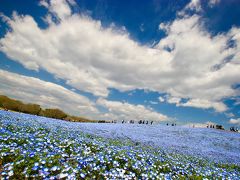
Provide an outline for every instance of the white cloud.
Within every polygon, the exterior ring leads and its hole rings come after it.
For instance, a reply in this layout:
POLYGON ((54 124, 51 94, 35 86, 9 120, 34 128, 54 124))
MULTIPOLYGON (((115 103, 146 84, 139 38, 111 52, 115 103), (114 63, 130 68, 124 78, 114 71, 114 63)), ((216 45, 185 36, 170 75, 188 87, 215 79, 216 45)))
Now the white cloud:
MULTIPOLYGON (((181 16, 185 16, 185 17, 189 16, 189 12, 198 13, 203 12, 202 5, 201 6, 202 1, 200 0, 191 0, 182 10, 177 13, 177 15, 181 16)), ((221 0, 209 0, 208 2, 208 6, 212 7, 221 2, 219 1, 221 0)))
POLYGON ((205 109, 208 109, 212 107, 217 111, 220 112, 226 111, 227 109, 226 105, 224 103, 220 102, 212 102, 207 100, 199 99, 191 99, 185 103, 183 103, 177 104, 180 106, 193 107, 205 109))
MULTIPOLYGON (((240 95, 239 90, 232 88, 234 84, 240 83, 239 77, 240 75, 240 28, 234 27, 225 33, 213 35, 206 30, 199 15, 186 16, 177 18, 172 22, 163 23, 159 26, 166 31, 166 37, 160 40, 158 44, 153 47, 145 45, 139 45, 139 43, 130 39, 127 31, 122 29, 118 30, 114 25, 107 28, 102 27, 101 22, 97 21, 85 16, 74 14, 68 11, 69 1, 51 1, 51 3, 46 5, 49 9, 50 15, 54 15, 61 19, 60 23, 55 23, 49 19, 49 27, 45 29, 40 29, 34 19, 30 16, 20 16, 15 14, 12 19, 6 18, 11 30, 4 37, 0 39, 0 51, 4 52, 8 57, 22 64, 29 69, 37 70, 41 68, 52 74, 58 78, 66 81, 66 83, 74 88, 92 93, 97 96, 107 97, 109 92, 108 88, 115 88, 121 91, 140 89, 155 91, 168 94, 172 97, 184 98, 190 100, 183 106, 192 106, 202 108, 213 108, 217 111, 223 111, 228 108, 222 103, 223 99, 240 95), (233 47, 228 47, 229 41, 234 41, 236 45, 233 47), (57 9, 55 3, 59 3, 63 8, 57 9)), ((193 1, 192 7, 198 8, 199 1, 193 1)))
POLYGON ((135 105, 124 102, 113 101, 109 101, 105 99, 101 98, 100 97, 97 101, 97 104, 102 106, 108 109, 109 112, 105 114, 112 119, 121 120, 137 120, 141 119, 157 121, 165 121, 170 119, 170 118, 164 115, 154 111, 150 108, 146 108, 145 106, 141 105, 135 105))
POLYGON ((165 28, 167 31, 167 37, 163 39, 159 42, 158 47, 162 49, 166 48, 171 49, 172 58, 171 65, 174 70, 175 78, 177 81, 181 81, 181 83, 176 82, 175 86, 170 89, 171 95, 183 98, 190 98, 188 105, 201 105, 198 107, 213 107, 219 111, 223 111, 227 109, 226 106, 221 103, 220 100, 226 97, 235 96, 239 95, 239 91, 232 89, 231 84, 236 84, 239 80, 233 74, 238 75, 240 67, 237 61, 239 61, 239 46, 228 48, 227 43, 235 37, 237 37, 235 41, 238 45, 239 41, 239 29, 235 30, 237 28, 232 28, 228 33, 215 36, 211 36, 204 28, 200 21, 202 19, 198 16, 193 14, 193 16, 176 20, 165 28), (226 63, 224 63, 225 59, 230 56, 234 57, 226 63), (219 65, 219 69, 215 67, 219 65), (234 36, 230 35, 234 33, 234 36))
POLYGON ((144 32, 145 31, 144 26, 144 24, 142 23, 139 28, 141 32, 144 32))
POLYGON ((155 101, 149 101, 150 104, 155 105, 159 103, 155 101))
POLYGON ((92 102, 87 98, 71 91, 59 85, 49 82, 43 81, 39 79, 31 77, 20 75, 6 71, 0 69, 0 94, 6 95, 13 98, 24 101, 24 102, 40 104, 42 106, 46 108, 59 108, 70 114, 86 116, 86 117, 95 118, 93 115, 99 113, 92 102))
POLYGON ((212 7, 217 4, 220 3, 220 0, 209 0, 208 6, 209 5, 211 7, 212 7))
POLYGON ((201 12, 202 10, 201 4, 201 0, 191 0, 182 10, 177 13, 179 16, 187 16, 189 10, 190 11, 197 12, 201 12))
POLYGON ((47 8, 49 7, 49 3, 45 0, 40 0, 39 5, 44 7, 47 8))
POLYGON ((229 122, 231 124, 240 125, 240 118, 236 118, 238 119, 230 119, 229 122))
POLYGON ((235 100, 234 104, 235 106, 240 105, 240 98, 238 97, 233 99, 235 100))
POLYGON ((189 2, 190 3, 186 5, 185 9, 193 10, 197 11, 197 12, 202 10, 201 5, 201 0, 192 0, 189 2))
POLYGON ((160 102, 164 102, 166 100, 164 98, 160 96, 159 98, 158 98, 160 102))
POLYGON ((67 18, 71 15, 71 9, 69 5, 75 5, 74 1, 70 0, 50 0, 50 2, 49 4, 47 0, 41 0, 39 4, 47 8, 51 12, 53 16, 59 19, 57 20, 63 20, 67 18))
POLYGON ((225 113, 225 115, 229 118, 231 118, 235 116, 233 113, 225 113))
POLYGON ((71 114, 83 116, 94 119, 103 119, 112 120, 116 119, 121 120, 121 118, 127 120, 140 118, 144 118, 150 120, 160 121, 169 119, 168 117, 143 106, 144 105, 134 105, 124 102, 113 101, 109 101, 104 99, 98 99, 97 104, 106 108, 109 112, 105 113, 101 112, 96 108, 96 104, 90 100, 86 97, 69 90, 59 85, 49 82, 43 81, 39 79, 32 77, 25 76, 17 74, 2 70, 0 70, 0 93, 16 99, 21 100, 24 102, 40 104, 42 107, 49 108, 58 108, 63 110, 66 112, 71 114))
POLYGON ((166 96, 166 101, 171 104, 176 104, 177 106, 180 102, 181 100, 182 99, 178 97, 166 96))
MULTIPOLYGON (((213 108, 217 111, 220 112, 226 111, 228 109, 226 105, 224 103, 220 102, 213 102, 208 100, 200 99, 190 99, 185 102, 181 102, 182 99, 181 98, 167 95, 165 97, 167 102, 171 104, 175 104, 176 106, 191 107, 206 109, 213 108)), ((164 100, 165 99, 161 98, 162 99, 164 100)))

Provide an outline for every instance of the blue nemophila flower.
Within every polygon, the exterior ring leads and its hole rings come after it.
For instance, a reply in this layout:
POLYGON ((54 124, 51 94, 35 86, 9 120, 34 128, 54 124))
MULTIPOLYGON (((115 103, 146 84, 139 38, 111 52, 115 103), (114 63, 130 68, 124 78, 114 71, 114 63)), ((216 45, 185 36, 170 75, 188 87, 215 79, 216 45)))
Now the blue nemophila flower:
POLYGON ((13 176, 14 172, 13 174, 13 170, 12 170, 8 172, 8 176, 11 176, 9 177, 13 176))
POLYGON ((39 170, 39 176, 46 177, 49 173, 42 170, 39 170))
POLYGON ((53 166, 51 169, 51 171, 55 171, 59 169, 58 168, 57 166, 53 166))
POLYGON ((35 166, 31 169, 35 171, 38 170, 39 166, 35 166))
POLYGON ((48 172, 50 170, 48 168, 44 168, 43 170, 44 172, 48 172))
POLYGON ((6 176, 8 173, 4 171, 2 172, 1 173, 2 176, 6 176))
POLYGON ((44 164, 46 164, 46 162, 47 161, 43 160, 39 163, 44 164))
POLYGON ((85 178, 85 174, 81 173, 80 172, 80 177, 83 178, 85 178))
POLYGON ((69 175, 66 173, 60 173, 57 177, 58 179, 62 179, 67 177, 69 175))
POLYGON ((161 150, 141 147, 141 148, 136 147, 132 144, 124 144, 124 142, 110 140, 84 134, 77 129, 77 125, 68 122, 53 120, 46 118, 21 114, 22 121, 16 121, 15 114, 8 113, 2 115, 0 110, 0 155, 4 160, 2 176, 7 179, 13 170, 24 165, 26 168, 20 172, 17 171, 18 175, 24 178, 35 178, 40 177, 46 179, 54 179, 66 176, 68 179, 87 178, 122 179, 136 179, 141 178, 148 179, 164 178, 169 179, 177 179, 182 176, 186 178, 190 177, 194 178, 211 176, 213 178, 237 179, 240 174, 238 166, 231 168, 218 167, 218 164, 212 164, 202 159, 193 159, 177 154, 170 154, 161 150))
POLYGON ((35 155, 35 153, 31 153, 30 152, 29 157, 34 157, 35 155))

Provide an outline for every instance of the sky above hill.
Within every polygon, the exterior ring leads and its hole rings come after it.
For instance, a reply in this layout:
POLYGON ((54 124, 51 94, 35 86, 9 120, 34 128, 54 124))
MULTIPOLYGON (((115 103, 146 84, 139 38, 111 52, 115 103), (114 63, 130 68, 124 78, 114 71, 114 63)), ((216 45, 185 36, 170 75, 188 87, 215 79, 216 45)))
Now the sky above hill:
POLYGON ((23 101, 37 103, 45 107, 57 107, 69 113, 95 119, 125 120, 138 119, 154 120, 163 123, 170 121, 179 124, 193 124, 203 126, 207 123, 221 124, 227 127, 240 125, 240 18, 239 0, 186 0, 176 1, 154 0, 111 1, 103 0, 43 0, 39 1, 27 0, 23 1, 1 0, 0 5, 0 93, 23 101))

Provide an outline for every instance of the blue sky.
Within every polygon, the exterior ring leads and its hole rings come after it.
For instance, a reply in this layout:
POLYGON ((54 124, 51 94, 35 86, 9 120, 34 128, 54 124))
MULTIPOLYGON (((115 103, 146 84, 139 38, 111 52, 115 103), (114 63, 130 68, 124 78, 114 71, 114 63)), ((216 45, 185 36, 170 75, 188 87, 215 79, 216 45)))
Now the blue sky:
POLYGON ((193 124, 203 126, 207 123, 222 124, 226 127, 240 125, 240 93, 239 89, 240 63, 240 23, 239 19, 240 15, 239 5, 240 1, 236 0, 225 1, 217 0, 167 1, 163 0, 141 1, 109 1, 65 0, 37 1, 27 0, 23 2, 10 0, 2 0, 0 8, 1 15, 0 28, 0 93, 29 102, 38 103, 45 107, 58 107, 69 113, 85 116, 95 119, 148 119, 160 122, 173 121, 179 124, 193 124))

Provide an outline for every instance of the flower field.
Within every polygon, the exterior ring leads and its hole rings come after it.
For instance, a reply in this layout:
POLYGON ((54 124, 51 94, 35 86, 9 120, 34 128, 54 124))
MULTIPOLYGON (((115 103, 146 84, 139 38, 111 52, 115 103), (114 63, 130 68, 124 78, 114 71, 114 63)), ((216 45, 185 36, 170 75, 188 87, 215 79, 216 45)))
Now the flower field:
MULTIPOLYGON (((186 154, 174 151, 167 151, 168 146, 152 145, 143 142, 136 141, 132 138, 116 138, 119 136, 113 136, 113 138, 96 133, 89 133, 91 128, 87 129, 86 126, 103 126, 98 124, 80 125, 80 123, 73 123, 35 116, 25 114, 0 111, 0 170, 2 179, 23 179, 27 178, 46 179, 187 179, 239 179, 240 173, 239 159, 232 163, 225 161, 212 161, 205 157, 197 156, 186 153, 186 154)), ((119 124, 107 124, 116 128, 119 124)), ((234 134, 238 140, 240 134, 234 134)))

